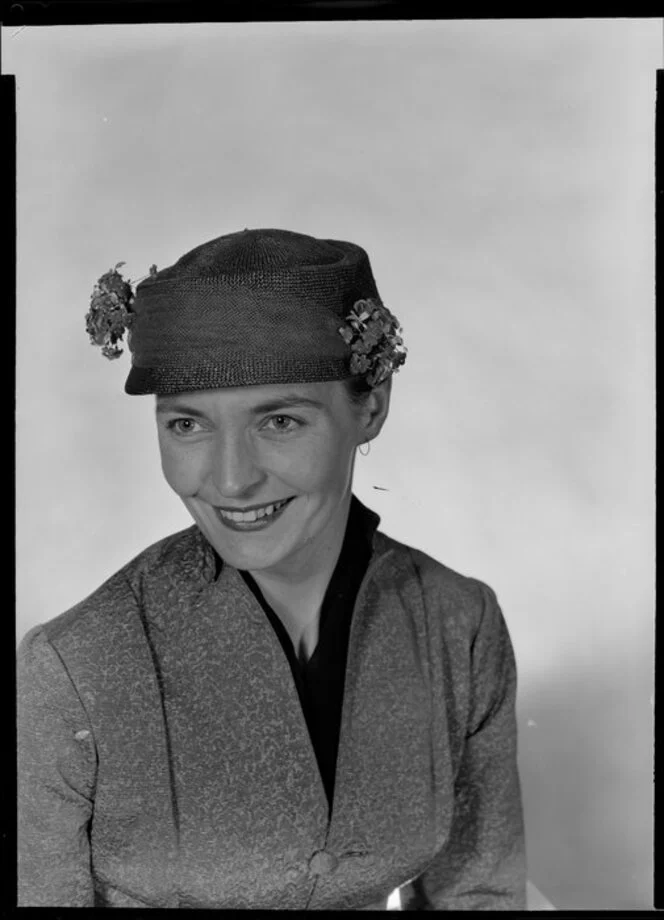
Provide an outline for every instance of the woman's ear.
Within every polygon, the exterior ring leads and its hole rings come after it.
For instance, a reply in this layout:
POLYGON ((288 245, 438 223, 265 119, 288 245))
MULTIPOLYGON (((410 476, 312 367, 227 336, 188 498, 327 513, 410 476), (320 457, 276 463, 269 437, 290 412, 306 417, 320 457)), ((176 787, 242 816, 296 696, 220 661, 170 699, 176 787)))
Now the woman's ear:
POLYGON ((390 375, 387 380, 372 389, 367 396, 361 411, 362 425, 362 443, 372 440, 379 434, 387 417, 390 402, 392 379, 390 375))

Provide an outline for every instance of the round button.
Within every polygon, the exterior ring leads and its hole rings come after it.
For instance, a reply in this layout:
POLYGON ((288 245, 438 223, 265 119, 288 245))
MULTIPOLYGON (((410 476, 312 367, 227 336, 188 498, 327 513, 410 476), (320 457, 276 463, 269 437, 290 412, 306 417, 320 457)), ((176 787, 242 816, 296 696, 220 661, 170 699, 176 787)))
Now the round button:
POLYGON ((336 869, 338 865, 338 858, 332 853, 328 851, 322 850, 314 853, 309 862, 310 871, 315 875, 325 875, 333 873, 336 869))

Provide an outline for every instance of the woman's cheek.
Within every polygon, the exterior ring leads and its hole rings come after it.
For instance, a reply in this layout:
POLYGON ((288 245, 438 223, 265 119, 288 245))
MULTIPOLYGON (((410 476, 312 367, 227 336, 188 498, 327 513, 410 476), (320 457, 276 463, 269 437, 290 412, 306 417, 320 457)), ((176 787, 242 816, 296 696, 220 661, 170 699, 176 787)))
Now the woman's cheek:
POLYGON ((177 445, 162 445, 161 453, 162 469, 165 478, 170 487, 180 496, 190 496, 198 493, 202 480, 202 468, 201 457, 194 451, 183 449, 177 445))
POLYGON ((257 458, 257 463, 263 470, 284 481, 298 487, 302 492, 315 491, 317 487, 338 475, 348 460, 346 446, 341 437, 326 432, 327 437, 314 436, 295 440, 290 443, 274 446, 262 451, 257 458))

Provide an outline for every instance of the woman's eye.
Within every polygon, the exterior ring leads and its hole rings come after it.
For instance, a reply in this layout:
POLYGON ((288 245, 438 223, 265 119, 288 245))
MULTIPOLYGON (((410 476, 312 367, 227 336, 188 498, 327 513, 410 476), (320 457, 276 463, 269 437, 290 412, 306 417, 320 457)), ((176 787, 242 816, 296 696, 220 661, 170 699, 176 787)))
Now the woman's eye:
POLYGON ((194 419, 188 418, 175 418, 177 419, 172 419, 167 422, 167 428, 173 431, 177 434, 185 435, 193 433, 197 430, 196 427, 198 424, 194 419))
POLYGON ((271 417, 268 421, 268 425, 272 427, 275 431, 282 432, 288 432, 298 427, 298 422, 289 416, 281 415, 271 417))

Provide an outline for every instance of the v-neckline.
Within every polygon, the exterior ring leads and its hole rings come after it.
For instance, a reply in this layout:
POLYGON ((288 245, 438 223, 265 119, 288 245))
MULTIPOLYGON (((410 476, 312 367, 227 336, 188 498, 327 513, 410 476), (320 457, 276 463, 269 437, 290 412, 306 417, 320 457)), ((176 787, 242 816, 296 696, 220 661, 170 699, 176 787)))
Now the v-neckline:
MULTIPOLYGON (((318 641, 312 654, 306 662, 302 662, 287 630, 279 617, 265 600, 258 586, 248 573, 238 572, 244 587, 251 597, 252 605, 260 610, 263 622, 269 627, 290 672, 290 686, 294 692, 301 721, 326 806, 329 822, 332 817, 337 791, 337 766, 341 749, 348 663, 353 622, 355 618, 357 597, 366 574, 365 570, 355 595, 350 613, 343 663, 340 667, 341 685, 337 723, 338 727, 332 770, 323 772, 324 762, 319 761, 319 756, 323 756, 323 751, 316 746, 316 714, 310 689, 311 673, 322 655, 323 629, 322 609, 318 641)), ((330 624, 327 620, 328 640, 330 624)))
POLYGON ((319 648, 321 631, 322 608, 318 613, 318 636, 314 650, 307 660, 302 662, 299 656, 297 647, 281 617, 267 601, 259 585, 249 572, 240 569, 239 574, 246 585, 277 633, 282 643, 292 650, 297 665, 305 669, 314 658, 319 648))
MULTIPOLYGON (((348 678, 356 651, 352 638, 358 627, 358 614, 369 583, 384 558, 383 554, 378 555, 374 553, 363 576, 354 602, 349 631, 341 701, 337 754, 334 770, 333 796, 331 802, 328 796, 290 662, 284 648, 263 609, 239 570, 233 569, 225 577, 231 576, 248 595, 254 620, 262 624, 281 655, 291 677, 289 694, 295 705, 310 760, 312 764, 319 792, 326 811, 326 841, 329 837, 334 819, 341 809, 343 790, 340 784, 346 759, 350 694, 348 678)), ((277 618, 279 625, 287 637, 286 629, 277 618)))
MULTIPOLYGON (((287 698, 296 705, 297 719, 304 734, 303 742, 306 748, 327 818, 326 836, 330 833, 333 818, 342 804, 340 797, 343 791, 340 785, 346 754, 350 700, 348 680, 355 655, 353 644, 357 615, 367 582, 381 560, 383 553, 376 551, 381 544, 375 542, 380 518, 353 496, 342 548, 321 609, 318 640, 315 649, 306 663, 300 662, 295 648, 285 627, 279 618, 266 603, 262 604, 260 590, 252 578, 258 594, 252 588, 244 573, 222 562, 216 582, 222 590, 224 581, 243 592, 249 603, 246 611, 255 625, 268 629, 273 647, 276 644, 290 675, 290 687, 286 689, 287 698), (338 710, 334 717, 338 728, 335 751, 332 756, 329 747, 323 745, 324 756, 323 765, 332 765, 323 775, 316 741, 311 732, 308 717, 315 715, 315 709, 303 704, 309 699, 306 683, 307 673, 313 663, 314 669, 327 630, 329 639, 330 616, 336 603, 348 598, 343 574, 348 568, 346 551, 353 558, 359 547, 366 547, 367 555, 360 578, 354 586, 351 607, 345 611, 349 616, 345 645, 338 710)), ((312 720, 312 726, 324 723, 312 720)))
MULTIPOLYGON (((350 691, 348 678, 351 671, 357 651, 354 635, 359 628, 358 623, 360 618, 357 614, 361 609, 368 586, 385 557, 374 553, 371 557, 358 589, 354 602, 349 631, 346 658, 345 662, 339 726, 339 734, 333 784, 334 794, 332 803, 330 803, 326 837, 326 843, 330 836, 333 824, 333 820, 339 813, 344 803, 343 796, 343 787, 340 782, 343 776, 347 754, 348 725, 350 705, 350 691)), ((319 770, 319 783, 323 785, 322 778, 319 770)))
POLYGON ((313 743, 290 660, 276 630, 281 629, 286 639, 290 644, 290 638, 277 616, 275 626, 271 623, 263 608, 239 570, 224 565, 220 578, 224 578, 224 570, 227 570, 225 576, 235 582, 238 589, 246 594, 253 621, 262 628, 269 642, 281 658, 288 677, 287 686, 288 695, 301 728, 303 743, 312 767, 311 774, 315 779, 320 800, 324 807, 328 829, 331 820, 333 803, 329 801, 313 743))

